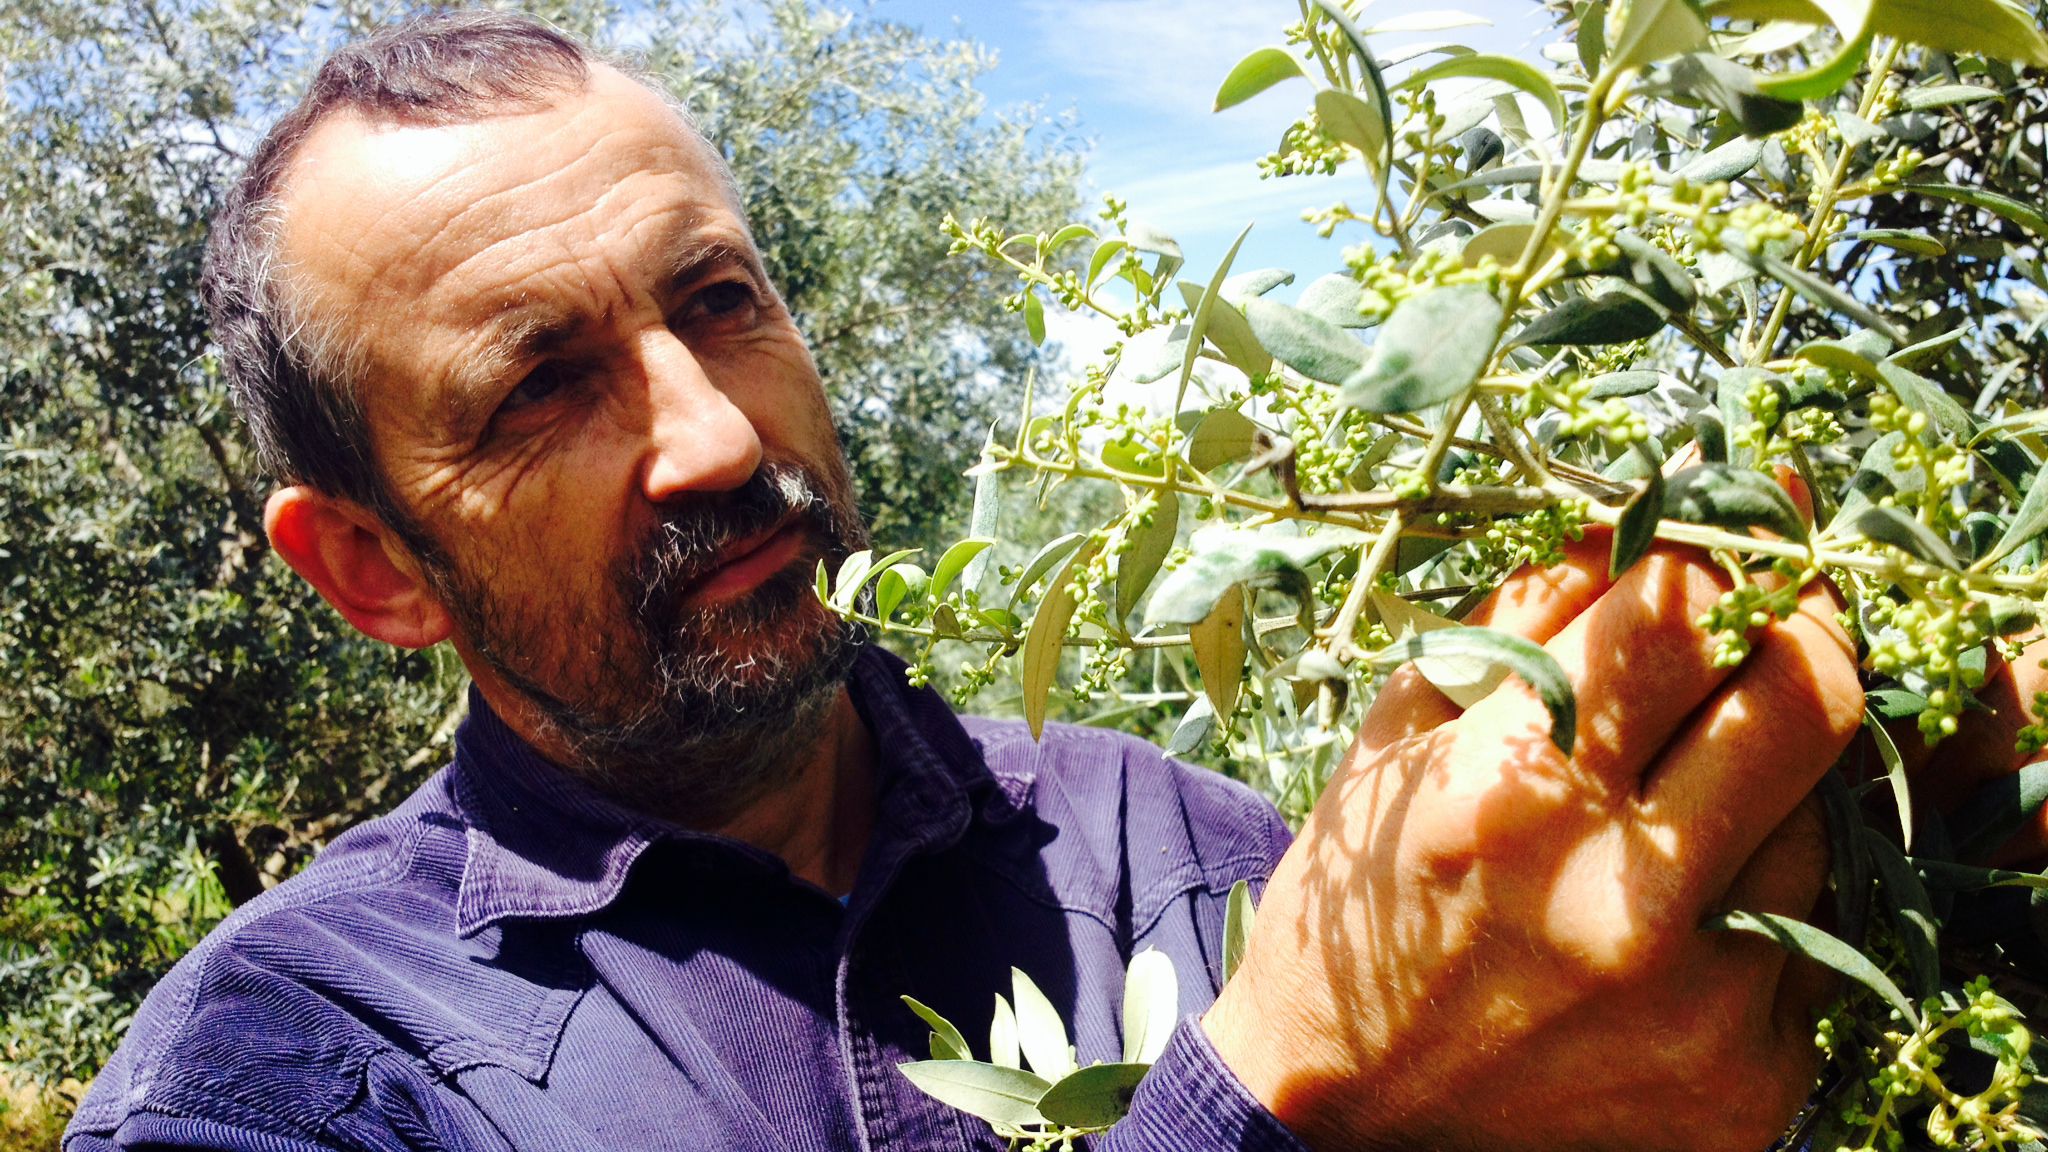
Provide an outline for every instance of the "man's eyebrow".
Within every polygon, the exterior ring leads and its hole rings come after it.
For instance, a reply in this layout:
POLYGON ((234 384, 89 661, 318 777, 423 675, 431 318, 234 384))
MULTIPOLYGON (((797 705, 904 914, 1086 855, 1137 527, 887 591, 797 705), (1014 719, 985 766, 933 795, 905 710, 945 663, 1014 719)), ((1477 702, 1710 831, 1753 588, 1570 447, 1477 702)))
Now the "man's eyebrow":
POLYGON ((585 326, 584 318, 544 307, 533 306, 523 299, 507 305, 489 325, 476 353, 447 373, 441 389, 443 414, 450 427, 466 429, 479 422, 484 410, 496 399, 500 379, 517 365, 545 353, 567 341, 585 326))
MULTIPOLYGON (((545 354, 578 334, 589 322, 589 318, 535 303, 523 296, 506 303, 488 323, 476 353, 448 373, 443 382, 441 404, 448 426, 462 430, 474 427, 497 398, 499 382, 515 366, 545 354)), ((656 284, 663 300, 671 299, 696 282, 722 269, 740 267, 765 284, 765 271, 751 245, 722 236, 696 237, 675 247, 658 271, 656 284)))
POLYGON ((722 236, 697 237, 677 246, 670 256, 661 281, 670 296, 712 272, 727 267, 741 267, 757 278, 762 278, 764 274, 757 256, 750 246, 722 236))

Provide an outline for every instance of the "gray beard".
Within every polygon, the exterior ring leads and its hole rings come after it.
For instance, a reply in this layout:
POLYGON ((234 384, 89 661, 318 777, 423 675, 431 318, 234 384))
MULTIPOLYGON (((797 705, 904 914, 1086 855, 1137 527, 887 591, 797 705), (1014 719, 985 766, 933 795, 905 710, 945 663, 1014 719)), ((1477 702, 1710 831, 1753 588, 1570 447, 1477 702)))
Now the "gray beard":
POLYGON ((867 543, 844 474, 823 477, 799 465, 766 464, 743 488, 676 505, 630 570, 616 574, 611 617, 587 604, 565 603, 552 612, 500 604, 477 574, 495 566, 458 564, 422 531, 414 547, 431 584, 480 659, 535 708, 538 740, 566 750, 563 768, 633 810, 691 828, 715 828, 799 776, 819 741, 865 634, 815 601, 808 567, 794 564, 742 598, 698 610, 677 606, 691 583, 711 568, 721 547, 794 516, 823 547, 828 568, 867 543), (538 658, 550 636, 589 637, 582 683, 538 658))

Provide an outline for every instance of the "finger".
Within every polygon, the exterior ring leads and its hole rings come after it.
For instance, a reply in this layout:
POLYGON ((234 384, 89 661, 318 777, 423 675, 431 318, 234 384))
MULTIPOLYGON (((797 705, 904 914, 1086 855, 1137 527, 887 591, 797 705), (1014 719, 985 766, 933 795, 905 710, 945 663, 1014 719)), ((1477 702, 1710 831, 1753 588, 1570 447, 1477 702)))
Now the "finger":
POLYGON ((1814 522, 1815 514, 1812 493, 1805 481, 1794 468, 1788 465, 1780 464, 1774 466, 1775 479, 1793 501, 1804 523, 1811 527, 1814 522))
MULTIPOLYGON (((1545 644, 1574 687, 1578 707, 1573 759, 1585 773, 1633 793, 1646 766, 1691 713, 1729 674, 1713 665, 1714 642, 1694 621, 1728 588, 1728 577, 1700 551, 1658 547, 1545 644)), ((1535 703, 1532 693, 1499 691, 1467 712, 1476 722, 1503 732, 1518 729, 1535 703)))
MULTIPOLYGON (((1818 802, 1810 796, 1771 831, 1712 908, 1716 913, 1737 910, 1776 914, 1811 923, 1825 890, 1830 854, 1818 802)), ((1769 1034, 1786 1041, 1810 1042, 1813 1013, 1834 990, 1830 970, 1795 956, 1772 942, 1739 933, 1725 933, 1720 946, 1734 952, 1748 947, 1750 962, 1758 965, 1761 978, 1775 978, 1778 987, 1769 1005, 1769 1034)))
POLYGON ((1675 861, 1704 902, 1727 888, 1761 844, 1804 800, 1847 745, 1860 724, 1863 703, 1850 642, 1834 619, 1833 601, 1824 588, 1809 587, 1794 615, 1759 632, 1744 664, 1685 725, 1659 759, 1643 790, 1642 817, 1650 826, 1668 828, 1681 858, 1675 861))
POLYGON ((1548 567, 1527 566, 1516 572, 1467 616, 1464 623, 1505 631, 1540 644, 1551 639, 1606 592, 1612 583, 1607 576, 1611 547, 1611 533, 1603 528, 1589 530, 1583 539, 1563 544, 1564 561, 1548 567))
POLYGON ((1986 784, 2016 772, 2026 759, 2014 749, 2019 730, 2032 721, 2031 706, 2034 693, 2042 689, 2048 677, 2038 666, 2043 651, 2038 646, 2012 663, 1991 659, 1984 683, 1973 693, 1988 711, 1967 710, 1959 717, 1958 731, 1929 750, 1915 725, 1902 724, 1892 732, 1913 780, 1916 797, 1945 812, 1954 809, 1986 784))

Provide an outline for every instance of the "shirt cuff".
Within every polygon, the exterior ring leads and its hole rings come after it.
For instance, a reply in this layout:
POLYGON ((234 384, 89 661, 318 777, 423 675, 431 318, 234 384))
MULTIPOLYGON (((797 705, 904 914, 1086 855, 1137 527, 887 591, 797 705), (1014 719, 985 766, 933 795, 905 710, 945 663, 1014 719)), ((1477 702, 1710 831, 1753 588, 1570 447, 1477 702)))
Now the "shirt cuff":
POLYGON ((1182 1020, 1164 1051, 1142 1079, 1126 1116, 1101 1139, 1090 1142, 1095 1152, 1226 1152, 1307 1152, 1306 1146, 1252 1096, 1223 1061, 1195 1017, 1182 1020))

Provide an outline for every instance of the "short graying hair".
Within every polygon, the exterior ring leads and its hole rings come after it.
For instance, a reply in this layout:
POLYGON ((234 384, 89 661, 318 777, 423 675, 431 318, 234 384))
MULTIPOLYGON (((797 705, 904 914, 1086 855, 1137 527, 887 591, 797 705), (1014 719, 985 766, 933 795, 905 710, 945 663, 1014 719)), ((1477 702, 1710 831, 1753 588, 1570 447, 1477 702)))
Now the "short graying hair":
MULTIPOLYGON (((666 86, 596 53, 542 20, 519 14, 478 11, 427 16, 399 23, 339 49, 322 64, 300 101, 266 133, 212 224, 201 288, 230 392, 254 442, 260 465, 277 482, 306 485, 370 508, 418 545, 417 530, 391 493, 374 459, 360 387, 359 348, 365 333, 350 330, 345 316, 322 317, 291 291, 277 252, 282 223, 281 184, 305 139, 330 116, 347 112, 385 123, 431 126, 473 122, 491 115, 537 109, 562 93, 582 90, 597 63, 618 67, 667 101, 693 133, 701 131, 666 86)), ((735 185, 716 147, 705 147, 729 193, 735 185)))

